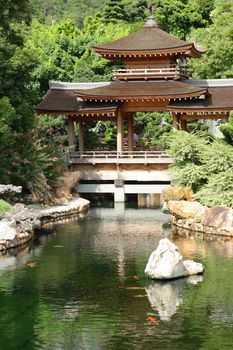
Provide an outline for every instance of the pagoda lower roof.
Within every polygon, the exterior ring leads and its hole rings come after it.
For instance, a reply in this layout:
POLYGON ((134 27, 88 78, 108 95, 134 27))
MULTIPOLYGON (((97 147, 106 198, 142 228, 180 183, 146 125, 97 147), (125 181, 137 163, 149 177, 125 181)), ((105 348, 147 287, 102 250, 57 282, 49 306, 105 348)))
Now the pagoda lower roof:
POLYGON ((120 81, 112 82, 106 86, 97 87, 90 89, 80 90, 76 89, 76 95, 81 98, 85 100, 118 100, 141 99, 164 99, 185 98, 198 97, 203 94, 206 94, 208 88, 202 88, 196 85, 187 84, 183 82, 179 81, 169 80, 157 80, 155 81, 120 81))
POLYGON ((169 104, 168 109, 173 112, 197 112, 207 111, 212 112, 211 111, 215 112, 220 111, 229 111, 233 110, 233 79, 215 79, 211 80, 196 80, 198 81, 190 80, 189 84, 196 85, 208 88, 209 95, 204 99, 186 100, 178 101, 174 101, 169 104))
POLYGON ((109 102, 110 103, 92 102, 85 102, 77 98, 75 91, 76 90, 50 89, 44 98, 36 108, 37 114, 54 114, 58 115, 71 114, 82 114, 86 115, 95 114, 99 114, 103 115, 114 114, 118 107, 118 104, 109 102))
POLYGON ((217 79, 215 80, 187 80, 181 81, 127 82, 112 82, 90 83, 76 83, 50 82, 50 89, 47 93, 44 98, 36 108, 37 114, 44 114, 67 115, 71 114, 78 115, 82 114, 87 115, 93 114, 100 115, 105 115, 114 113, 119 106, 119 102, 116 102, 116 91, 122 95, 118 96, 119 101, 129 99, 134 91, 134 98, 141 100, 146 99, 150 97, 156 101, 160 98, 169 99, 171 100, 164 109, 176 113, 194 112, 195 113, 209 111, 228 111, 233 110, 233 79, 217 79), (88 96, 88 101, 84 101, 78 97, 82 95, 88 96), (103 94, 103 88, 106 95, 106 100, 103 94), (196 95, 200 98, 191 98, 196 95), (180 101, 179 98, 185 98, 180 101))

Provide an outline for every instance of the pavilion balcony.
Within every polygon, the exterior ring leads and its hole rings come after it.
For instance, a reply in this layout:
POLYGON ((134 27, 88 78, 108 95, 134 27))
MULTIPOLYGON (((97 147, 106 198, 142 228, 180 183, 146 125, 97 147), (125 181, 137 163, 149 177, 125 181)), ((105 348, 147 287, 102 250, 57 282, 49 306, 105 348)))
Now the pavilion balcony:
POLYGON ((168 155, 164 152, 158 151, 137 151, 127 152, 105 151, 88 151, 83 153, 75 152, 68 152, 67 157, 68 164, 163 164, 161 163, 167 164, 171 164, 171 160, 168 155))
POLYGON ((189 76, 186 65, 184 66, 174 65, 169 67, 147 68, 132 68, 118 69, 113 71, 113 76, 114 80, 138 80, 161 79, 170 79, 174 80, 179 79, 187 79, 189 76))

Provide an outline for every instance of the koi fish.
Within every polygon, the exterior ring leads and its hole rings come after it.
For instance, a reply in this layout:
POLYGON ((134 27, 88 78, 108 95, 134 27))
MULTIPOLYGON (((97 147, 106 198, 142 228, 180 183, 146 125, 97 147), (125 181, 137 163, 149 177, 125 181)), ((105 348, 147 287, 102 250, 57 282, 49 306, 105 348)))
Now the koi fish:
POLYGON ((157 325, 158 324, 158 320, 154 317, 152 316, 148 316, 147 319, 148 322, 149 320, 152 324, 157 325))

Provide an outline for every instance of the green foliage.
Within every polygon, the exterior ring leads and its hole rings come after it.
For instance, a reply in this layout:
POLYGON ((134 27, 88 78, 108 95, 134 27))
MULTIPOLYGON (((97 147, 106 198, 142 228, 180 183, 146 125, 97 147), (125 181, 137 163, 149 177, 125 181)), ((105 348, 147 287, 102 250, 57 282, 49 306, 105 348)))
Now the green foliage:
POLYGON ((170 138, 170 146, 169 153, 174 161, 176 165, 184 165, 188 162, 193 164, 198 165, 202 164, 202 154, 208 142, 203 136, 202 134, 197 135, 188 133, 184 131, 175 131, 170 138))
POLYGON ((116 23, 118 19, 119 20, 123 20, 126 19, 127 16, 125 11, 125 7, 123 1, 124 0, 106 0, 104 9, 103 14, 104 19, 106 23, 116 23))
POLYGON ((12 141, 1 158, 2 166, 6 168, 7 172, 1 173, 0 182, 5 183, 13 183, 16 185, 20 185, 24 187, 24 189, 29 189, 28 184, 36 181, 38 175, 43 173, 50 184, 53 185, 60 176, 61 164, 59 157, 59 152, 53 146, 42 146, 36 136, 29 134, 17 134, 12 141))
POLYGON ((9 100, 7 97, 4 97, 0 99, 0 151, 2 152, 4 148, 7 144, 10 138, 12 126, 16 118, 16 113, 9 100))
POLYGON ((104 138, 106 146, 110 149, 116 149, 117 139, 117 132, 116 123, 112 122, 107 122, 106 121, 105 126, 104 138))
POLYGON ((146 0, 139 0, 133 1, 125 0, 125 8, 127 15, 127 21, 129 21, 131 23, 135 23, 135 22, 144 20, 149 14, 148 8, 148 4, 146 0))
POLYGON ((143 113, 139 112, 134 119, 135 123, 135 131, 140 135, 141 139, 139 140, 139 144, 146 145, 150 147, 160 148, 164 148, 163 141, 161 144, 161 139, 164 134, 168 134, 172 128, 172 124, 171 126, 172 121, 170 113, 154 113, 156 112, 148 113, 143 113))
POLYGON ((202 152, 202 162, 204 165, 207 173, 210 174, 216 174, 225 172, 228 173, 232 172, 233 166, 233 150, 232 146, 226 145, 215 140, 212 144, 207 147, 204 148, 202 152))
POLYGON ((97 134, 91 129, 86 127, 85 125, 84 134, 84 146, 85 150, 92 150, 96 148, 99 144, 99 138, 97 134))
POLYGON ((228 124, 223 125, 222 124, 219 128, 221 132, 222 132, 224 136, 226 141, 231 145, 233 145, 233 117, 232 115, 229 119, 228 124))
POLYGON ((40 115, 37 119, 37 134, 41 144, 53 146, 62 151, 65 145, 66 147, 68 143, 67 128, 67 118, 63 116, 56 117, 49 115, 51 116, 45 115, 40 115))
POLYGON ((232 1, 225 1, 217 7, 211 14, 212 23, 207 30, 205 29, 199 29, 191 33, 191 37, 194 37, 199 44, 206 49, 206 53, 201 60, 192 60, 192 74, 194 79, 231 78, 233 75, 233 24, 232 20, 233 12, 233 5, 232 1))
POLYGON ((174 132, 170 137, 170 147, 169 152, 174 162, 171 168, 171 173, 180 185, 189 186, 197 193, 198 198, 203 204, 208 206, 226 204, 224 205, 232 206, 233 202, 233 187, 232 183, 233 155, 233 151, 232 146, 226 145, 218 141, 209 142, 208 138, 203 137, 203 134, 189 134, 182 131, 174 132))
POLYGON ((0 213, 3 214, 11 210, 12 206, 8 203, 5 201, 1 199, 0 200, 0 213))
POLYGON ((155 0, 155 16, 159 24, 162 29, 179 37, 184 39, 191 30, 193 28, 206 27, 210 20, 210 13, 214 7, 214 0, 194 0, 190 1, 184 0, 155 0))
POLYGON ((211 176, 207 184, 205 184, 197 194, 197 197, 202 204, 212 207, 218 205, 225 205, 233 208, 233 173, 231 167, 231 171, 226 172, 222 172, 211 176))
POLYGON ((78 27, 81 27, 85 18, 94 14, 98 11, 103 9, 103 1, 97 0, 78 0, 80 1, 72 0, 65 0, 67 1, 61 0, 32 0, 35 14, 37 19, 42 23, 51 24, 55 22, 59 22, 69 19, 73 20, 78 27))
POLYGON ((82 30, 77 28, 74 21, 67 20, 52 26, 40 24, 37 20, 33 20, 30 30, 30 35, 25 45, 28 50, 37 52, 38 56, 39 62, 33 71, 33 79, 41 97, 45 94, 48 88, 48 80, 76 81, 82 82, 93 81, 102 81, 111 79, 112 73, 112 63, 100 57, 95 54, 92 47, 97 44, 117 39, 128 34, 131 29, 130 25, 122 23, 112 24, 104 24, 102 17, 98 14, 95 16, 86 18, 82 30))

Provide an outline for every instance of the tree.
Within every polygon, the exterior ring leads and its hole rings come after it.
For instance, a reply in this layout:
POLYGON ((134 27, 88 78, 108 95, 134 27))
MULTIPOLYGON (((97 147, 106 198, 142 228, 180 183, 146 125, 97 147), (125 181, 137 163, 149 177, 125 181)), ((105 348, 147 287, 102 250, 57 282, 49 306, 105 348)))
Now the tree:
POLYGON ((106 23, 114 23, 118 20, 127 20, 127 16, 124 5, 123 0, 106 0, 105 6, 104 8, 103 17, 106 23))
POLYGON ((220 129, 220 130, 223 134, 225 138, 226 142, 233 146, 233 115, 231 115, 229 119, 229 120, 228 124, 222 125, 221 125, 219 129, 220 129))
POLYGON ((127 17, 127 21, 132 22, 130 23, 135 23, 135 22, 144 20, 149 14, 148 8, 148 4, 146 0, 142 0, 130 1, 126 0, 125 3, 125 9, 128 16, 127 17))
POLYGON ((216 140, 211 142, 201 134, 189 134, 183 131, 177 131, 170 136, 170 146, 169 153, 174 161, 171 170, 172 174, 180 185, 189 186, 193 189, 201 203, 208 206, 217 205, 222 205, 233 206, 233 192, 232 179, 233 157, 232 146, 226 145, 216 140))
POLYGON ((87 16, 91 16, 97 14, 95 13, 103 9, 103 1, 99 0, 65 0, 67 1, 61 0, 32 0, 33 5, 34 9, 35 17, 37 19, 42 23, 49 24, 55 23, 59 23, 65 20, 73 20, 80 29, 83 26, 84 20, 87 16))
POLYGON ((206 27, 208 24, 209 15, 214 6, 214 0, 207 0, 207 3, 203 0, 196 0, 192 1, 182 0, 155 0, 155 16, 159 24, 162 29, 179 37, 185 39, 190 32, 192 28, 206 27))
POLYGON ((192 66, 193 78, 197 79, 231 78, 233 75, 233 24, 232 20, 233 12, 233 5, 232 1, 225 1, 225 2, 217 6, 211 15, 212 24, 209 26, 208 30, 200 29, 192 32, 190 36, 194 37, 198 43, 206 49, 206 53, 201 60, 192 60, 192 66))

